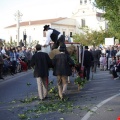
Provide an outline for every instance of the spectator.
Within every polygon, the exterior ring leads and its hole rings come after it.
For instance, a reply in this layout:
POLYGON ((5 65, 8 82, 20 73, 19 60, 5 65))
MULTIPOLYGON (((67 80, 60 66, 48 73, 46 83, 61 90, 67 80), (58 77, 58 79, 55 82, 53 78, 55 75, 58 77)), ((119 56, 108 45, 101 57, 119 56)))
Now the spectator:
POLYGON ((27 60, 28 68, 29 70, 31 67, 30 63, 32 56, 31 48, 29 47, 26 53, 27 60))
POLYGON ((24 45, 23 40, 22 42, 22 38, 19 43, 20 47, 23 47, 24 45))
POLYGON ((0 79, 5 79, 2 77, 3 67, 4 62, 3 59, 3 55, 0 49, 0 79))
POLYGON ((16 51, 14 47, 10 53, 10 60, 12 64, 13 68, 13 72, 15 75, 17 68, 17 61, 19 56, 16 51))
POLYGON ((109 47, 107 51, 106 49, 107 57, 108 64, 107 62, 108 68, 109 71, 110 67, 110 63, 112 59, 112 58, 116 56, 116 50, 115 52, 114 47, 110 47, 110 49, 109 47))
POLYGON ((105 54, 101 54, 101 56, 99 60, 100 62, 100 70, 106 70, 107 68, 107 59, 105 54))

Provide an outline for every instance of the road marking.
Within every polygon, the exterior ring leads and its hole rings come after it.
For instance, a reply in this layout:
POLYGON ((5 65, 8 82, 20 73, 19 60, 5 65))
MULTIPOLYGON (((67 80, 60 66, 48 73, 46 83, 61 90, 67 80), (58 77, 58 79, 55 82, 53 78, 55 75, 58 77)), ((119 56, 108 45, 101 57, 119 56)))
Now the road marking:
POLYGON ((97 111, 98 107, 99 108, 111 100, 118 96, 120 96, 120 93, 117 94, 105 100, 100 103, 95 107, 94 107, 87 113, 86 114, 81 120, 88 120, 92 114, 96 111, 97 111))

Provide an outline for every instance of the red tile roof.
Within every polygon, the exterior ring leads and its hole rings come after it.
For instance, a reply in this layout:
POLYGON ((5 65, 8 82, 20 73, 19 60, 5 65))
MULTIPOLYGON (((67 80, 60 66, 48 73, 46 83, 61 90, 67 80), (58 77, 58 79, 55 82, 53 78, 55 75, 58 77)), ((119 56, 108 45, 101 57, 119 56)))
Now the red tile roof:
MULTIPOLYGON (((20 26, 22 26, 34 25, 45 24, 56 22, 64 19, 66 19, 61 17, 60 18, 48 19, 42 20, 30 21, 22 22, 21 21, 20 26)), ((4 28, 9 28, 16 27, 16 24, 9 26, 8 26, 4 28)))

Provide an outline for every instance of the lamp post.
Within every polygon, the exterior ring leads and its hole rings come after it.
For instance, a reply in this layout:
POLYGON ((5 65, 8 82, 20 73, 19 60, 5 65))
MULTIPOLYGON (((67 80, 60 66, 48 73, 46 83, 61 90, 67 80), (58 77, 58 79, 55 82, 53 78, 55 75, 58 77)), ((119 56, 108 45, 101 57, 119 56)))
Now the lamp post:
POLYGON ((16 24, 17 30, 17 46, 19 46, 19 36, 20 24, 21 17, 24 15, 18 10, 14 15, 17 22, 17 26, 16 24))

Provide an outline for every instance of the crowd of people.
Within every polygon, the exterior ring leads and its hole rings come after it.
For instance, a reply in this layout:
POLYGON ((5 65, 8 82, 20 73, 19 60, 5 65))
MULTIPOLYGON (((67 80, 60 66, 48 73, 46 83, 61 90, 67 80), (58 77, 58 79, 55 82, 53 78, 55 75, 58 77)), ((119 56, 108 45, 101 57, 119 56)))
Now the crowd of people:
POLYGON ((19 46, 17 47, 1 47, 0 52, 0 59, 1 57, 0 62, 1 60, 0 65, 0 79, 4 79, 3 75, 4 76, 9 75, 13 75, 19 72, 26 71, 29 69, 31 69, 31 63, 30 63, 32 56, 35 52, 35 49, 33 49, 30 47, 26 48, 25 46, 19 46))
MULTIPOLYGON (((35 48, 33 49, 30 47, 26 48, 25 46, 11 47, 2 47, 0 50, 0 79, 4 79, 3 76, 9 73, 12 75, 16 74, 17 72, 26 71, 32 67, 34 69, 34 73, 33 74, 37 81, 38 90, 38 94, 41 101, 47 98, 48 90, 49 69, 49 68, 53 68, 53 75, 56 76, 58 88, 58 93, 60 98, 63 100, 67 90, 68 79, 72 74, 72 69, 75 67, 78 73, 78 76, 81 71, 82 69, 81 70, 82 65, 80 63, 79 70, 76 66, 73 59, 72 59, 67 51, 65 43, 65 36, 63 35, 58 31, 54 29, 50 28, 50 26, 49 25, 45 25, 43 31, 46 38, 44 45, 37 44, 35 48), (57 48, 59 47, 60 54, 55 55, 53 59, 50 59, 48 53, 42 52, 41 49, 42 47, 46 47, 50 45, 51 40, 54 42, 52 48, 52 50, 57 48)), ((97 72, 97 67, 100 67, 100 70, 109 70, 113 76, 114 80, 118 79, 119 78, 120 66, 120 57, 119 59, 120 54, 119 47, 115 46, 110 46, 106 48, 96 47, 88 48, 88 46, 84 46, 82 50, 81 59, 82 62, 84 67, 83 72, 83 78, 89 81, 90 79, 90 73, 91 67, 93 72, 97 72)))
MULTIPOLYGON (((106 46, 108 47, 99 48, 99 55, 97 55, 98 51, 97 53, 98 49, 95 50, 96 52, 96 58, 94 55, 94 66, 96 66, 95 64, 95 60, 99 61, 96 63, 98 63, 98 67, 100 67, 100 70, 105 71, 107 70, 111 72, 109 73, 111 73, 114 80, 115 80, 119 79, 120 75, 119 76, 120 68, 120 47, 118 46, 106 46)), ((94 49, 93 51, 91 48, 91 52, 93 53, 94 49)))

